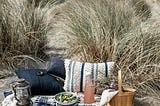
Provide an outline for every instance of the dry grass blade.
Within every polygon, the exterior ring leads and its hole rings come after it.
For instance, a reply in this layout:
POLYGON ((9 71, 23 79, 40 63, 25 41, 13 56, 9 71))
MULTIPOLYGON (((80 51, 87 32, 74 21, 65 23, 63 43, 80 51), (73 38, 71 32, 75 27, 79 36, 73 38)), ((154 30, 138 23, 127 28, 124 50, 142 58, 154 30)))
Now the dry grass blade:
POLYGON ((14 69, 25 69, 32 68, 33 69, 34 68, 45 69, 46 67, 45 61, 41 60, 43 59, 37 58, 33 58, 32 56, 24 55, 20 55, 12 57, 10 61, 11 65, 13 68, 14 69))

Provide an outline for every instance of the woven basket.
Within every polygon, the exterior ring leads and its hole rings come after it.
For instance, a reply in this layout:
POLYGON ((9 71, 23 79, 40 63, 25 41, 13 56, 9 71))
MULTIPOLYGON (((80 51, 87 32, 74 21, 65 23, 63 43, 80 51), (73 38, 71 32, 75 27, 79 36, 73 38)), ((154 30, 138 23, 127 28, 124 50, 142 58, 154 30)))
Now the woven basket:
POLYGON ((121 71, 119 71, 118 74, 118 91, 119 91, 117 95, 113 97, 109 103, 108 102, 107 106, 133 106, 133 102, 136 91, 135 89, 131 88, 123 88, 122 90, 122 84, 121 71))

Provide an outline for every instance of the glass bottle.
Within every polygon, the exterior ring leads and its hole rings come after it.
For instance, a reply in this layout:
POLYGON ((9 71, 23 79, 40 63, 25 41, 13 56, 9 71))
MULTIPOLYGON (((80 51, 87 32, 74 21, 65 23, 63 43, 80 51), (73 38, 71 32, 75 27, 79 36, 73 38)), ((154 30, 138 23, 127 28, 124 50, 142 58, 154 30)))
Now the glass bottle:
POLYGON ((90 74, 86 76, 85 84, 84 95, 84 103, 89 104, 96 102, 95 101, 94 95, 95 91, 94 79, 93 81, 91 74, 90 74))

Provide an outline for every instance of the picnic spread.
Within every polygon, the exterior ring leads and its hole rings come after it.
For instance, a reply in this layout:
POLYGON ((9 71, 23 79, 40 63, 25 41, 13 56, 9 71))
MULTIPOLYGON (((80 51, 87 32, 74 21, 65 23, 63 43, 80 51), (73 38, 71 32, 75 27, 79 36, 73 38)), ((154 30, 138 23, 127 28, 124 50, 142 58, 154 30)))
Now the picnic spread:
MULTIPOLYGON (((12 83, 12 91, 7 93, 6 92, 4 93, 6 97, 2 102, 2 106, 107 106, 132 106, 135 93, 135 89, 122 89, 122 86, 121 69, 118 73, 118 85, 117 88, 115 82, 109 83, 112 85, 111 86, 104 87, 106 88, 101 91, 101 93, 96 94, 95 84, 95 82, 99 79, 103 81, 103 78, 108 79, 112 74, 114 68, 115 62, 92 63, 87 63, 76 61, 75 61, 68 59, 62 60, 56 57, 52 57, 48 69, 23 69, 17 70, 15 71, 18 78, 17 80, 12 83)), ((96 82, 96 87, 97 87, 101 88, 102 86, 100 82, 98 82, 97 84, 96 82)))
MULTIPOLYGON (((54 98, 56 96, 49 96, 45 95, 47 96, 42 95, 44 96, 38 95, 40 96, 35 96, 31 98, 32 104, 31 102, 32 106, 57 106, 54 98)), ((106 101, 102 100, 101 101, 101 97, 100 95, 96 95, 95 98, 95 102, 91 104, 85 104, 84 101, 84 94, 82 93, 77 93, 77 94, 79 98, 79 102, 78 100, 76 106, 100 106, 100 101, 103 103, 106 101)), ((2 106, 16 106, 17 101, 14 97, 14 94, 11 94, 7 96, 2 103, 2 106)), ((108 98, 112 97, 116 94, 118 93, 116 92, 111 92, 115 94, 114 95, 112 94, 113 95, 108 95, 108 98)))

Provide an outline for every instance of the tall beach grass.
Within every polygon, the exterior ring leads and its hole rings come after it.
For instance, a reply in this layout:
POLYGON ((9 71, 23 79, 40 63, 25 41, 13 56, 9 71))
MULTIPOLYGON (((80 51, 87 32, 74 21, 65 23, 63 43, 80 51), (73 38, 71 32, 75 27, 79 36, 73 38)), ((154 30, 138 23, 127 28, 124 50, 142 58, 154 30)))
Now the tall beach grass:
POLYGON ((52 19, 55 14, 55 5, 53 2, 52 4, 48 3, 44 5, 43 3, 39 3, 39 5, 35 7, 35 3, 31 3, 27 0, 1 0, 0 13, 1 11, 0 20, 0 62, 2 66, 5 66, 3 68, 11 67, 13 66, 12 62, 15 65, 17 65, 21 63, 22 62, 17 63, 17 60, 19 61, 19 57, 23 56, 25 57, 21 60, 27 59, 32 60, 35 62, 37 57, 39 58, 38 60, 44 59, 46 56, 44 52, 46 49, 47 40, 46 37, 47 33, 52 30, 52 25, 51 25, 53 21, 52 19), (42 5, 44 6, 42 8, 41 4, 42 5), (15 60, 16 62, 13 61, 15 60))
POLYGON ((131 2, 127 0, 120 1, 114 0, 89 0, 85 1, 79 0, 72 0, 69 4, 68 2, 69 7, 67 12, 66 13, 67 22, 66 24, 67 28, 66 31, 69 36, 71 36, 72 42, 70 43, 72 47, 70 48, 71 52, 69 54, 73 56, 72 54, 80 55, 82 61, 86 61, 93 62, 97 61, 100 62, 108 60, 113 60, 115 54, 116 46, 116 42, 122 38, 123 38, 123 34, 127 32, 133 28, 138 22, 139 21, 137 17, 135 16, 135 12, 131 6, 131 2))
POLYGON ((155 94, 158 96, 160 89, 160 84, 159 86, 160 80, 160 74, 159 76, 160 70, 160 45, 160 37, 159 28, 156 29, 151 27, 148 27, 148 30, 145 32, 142 31, 143 27, 137 26, 132 31, 125 34, 125 37, 118 42, 116 53, 117 58, 115 59, 121 71, 122 69, 123 73, 123 80, 126 84, 130 86, 134 86, 137 90, 139 94, 155 94))

